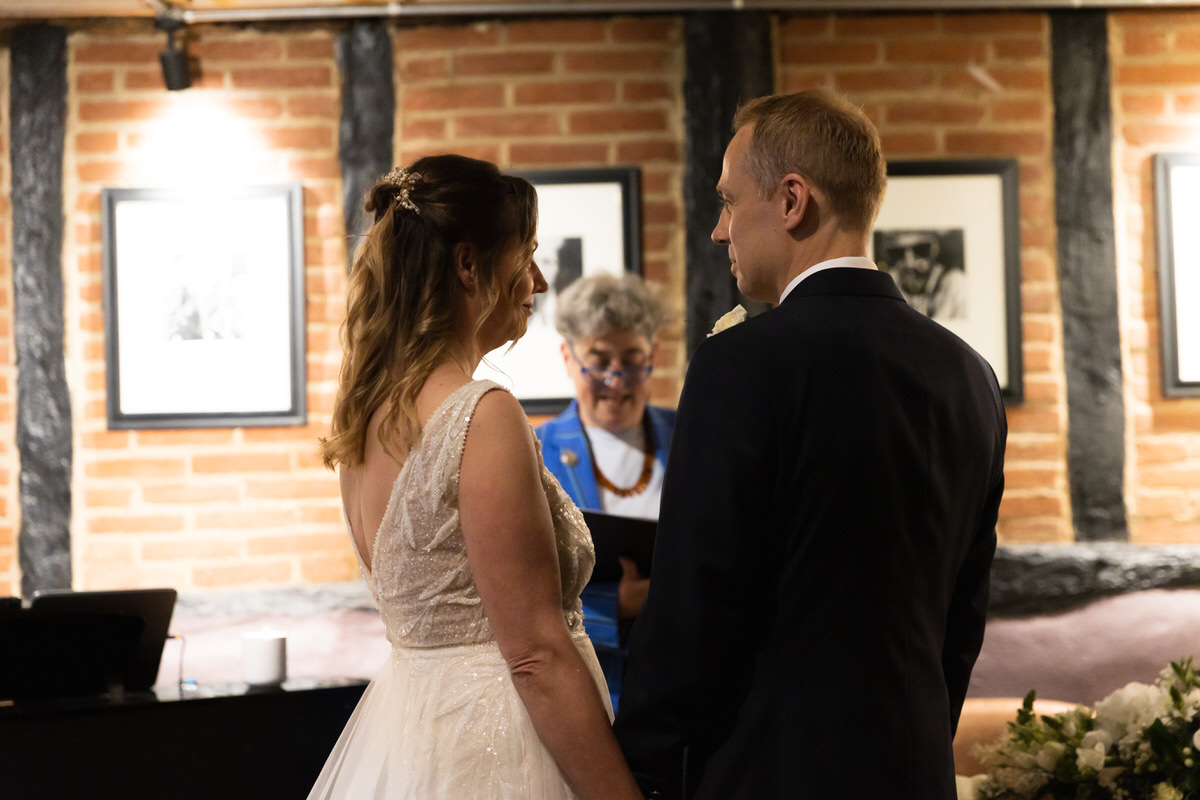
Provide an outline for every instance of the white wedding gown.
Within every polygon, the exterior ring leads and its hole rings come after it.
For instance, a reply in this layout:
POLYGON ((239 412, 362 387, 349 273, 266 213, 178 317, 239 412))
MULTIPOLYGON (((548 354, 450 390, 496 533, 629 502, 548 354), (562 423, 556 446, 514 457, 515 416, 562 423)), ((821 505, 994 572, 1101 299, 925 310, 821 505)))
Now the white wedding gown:
MULTIPOLYGON (((391 657, 368 686, 322 770, 308 800, 563 800, 574 797, 535 731, 514 686, 484 614, 466 554, 458 510, 458 478, 466 434, 477 403, 487 391, 504 389, 489 381, 474 381, 453 392, 433 414, 396 480, 370 559, 374 572, 362 571, 378 606, 392 649, 391 657)), ((609 703, 602 673, 584 629, 579 595, 594 568, 594 549, 582 515, 542 463, 542 484, 552 512, 562 581, 563 614, 605 704, 609 703)))

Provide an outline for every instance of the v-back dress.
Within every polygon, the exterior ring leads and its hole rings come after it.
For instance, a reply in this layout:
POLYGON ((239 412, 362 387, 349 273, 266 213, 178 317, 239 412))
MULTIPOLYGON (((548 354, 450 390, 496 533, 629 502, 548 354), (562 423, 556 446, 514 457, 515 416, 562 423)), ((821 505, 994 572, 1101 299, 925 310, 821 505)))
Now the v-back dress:
MULTIPOLYGON (((472 381, 452 393, 432 415, 398 475, 373 546, 370 572, 363 565, 363 574, 378 606, 392 650, 389 660, 369 684, 321 772, 308 800, 564 800, 574 797, 534 729, 491 632, 468 561, 459 513, 459 474, 466 435, 477 403, 488 391, 504 389, 491 381, 472 381)), ((537 448, 542 485, 551 509, 562 583, 563 616, 606 704, 603 675, 584 630, 579 595, 590 576, 596 556, 582 515, 541 461, 541 447, 537 448)))

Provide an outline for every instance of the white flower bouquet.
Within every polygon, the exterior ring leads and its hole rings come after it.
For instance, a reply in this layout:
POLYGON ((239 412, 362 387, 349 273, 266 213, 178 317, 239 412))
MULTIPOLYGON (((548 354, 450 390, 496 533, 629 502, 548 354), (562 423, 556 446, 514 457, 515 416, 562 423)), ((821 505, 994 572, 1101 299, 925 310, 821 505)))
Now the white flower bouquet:
POLYGON ((1083 706, 1056 715, 1035 715, 1032 710, 1035 693, 1029 692, 1015 722, 1009 722, 1006 735, 994 744, 981 746, 979 756, 988 769, 987 774, 970 782, 971 794, 984 800, 1200 800, 1200 769, 1196 755, 1200 748, 1200 684, 1191 656, 1164 669, 1155 685, 1131 683, 1097 703, 1094 709, 1083 706))

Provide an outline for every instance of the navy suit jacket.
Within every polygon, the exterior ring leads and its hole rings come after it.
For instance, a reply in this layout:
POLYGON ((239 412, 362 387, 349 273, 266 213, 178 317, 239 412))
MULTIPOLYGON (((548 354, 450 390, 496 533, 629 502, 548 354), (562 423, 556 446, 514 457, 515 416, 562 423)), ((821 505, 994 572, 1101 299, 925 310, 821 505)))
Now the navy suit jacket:
POLYGON ((780 306, 708 339, 695 352, 686 379, 665 479, 649 599, 634 625, 616 730, 624 752, 643 787, 669 797, 763 800, 797 797, 887 800, 954 800, 952 739, 972 668, 982 642, 1007 428, 999 386, 985 359, 944 328, 911 309, 886 273, 844 268, 819 272, 802 281, 780 306))

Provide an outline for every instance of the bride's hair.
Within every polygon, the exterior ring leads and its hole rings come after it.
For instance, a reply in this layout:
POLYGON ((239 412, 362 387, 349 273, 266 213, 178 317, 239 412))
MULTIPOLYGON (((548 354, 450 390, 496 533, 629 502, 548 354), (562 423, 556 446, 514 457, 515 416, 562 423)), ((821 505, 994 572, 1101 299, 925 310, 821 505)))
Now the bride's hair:
POLYGON ((416 410, 416 396, 437 364, 445 358, 455 328, 461 290, 456 274, 455 248, 460 244, 471 244, 477 256, 476 285, 484 302, 480 317, 473 321, 476 331, 504 296, 513 292, 498 268, 500 258, 511 244, 531 245, 536 236, 537 206, 535 189, 525 179, 502 174, 492 163, 456 155, 422 157, 406 169, 395 169, 371 187, 364 208, 375 217, 361 244, 350 273, 346 317, 341 329, 343 356, 329 437, 321 440, 322 457, 326 467, 358 465, 363 460, 369 419, 378 408, 385 410, 378 437, 388 452, 412 446, 421 432, 416 410))

